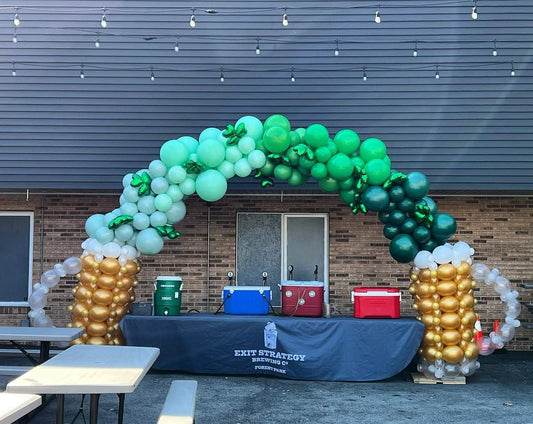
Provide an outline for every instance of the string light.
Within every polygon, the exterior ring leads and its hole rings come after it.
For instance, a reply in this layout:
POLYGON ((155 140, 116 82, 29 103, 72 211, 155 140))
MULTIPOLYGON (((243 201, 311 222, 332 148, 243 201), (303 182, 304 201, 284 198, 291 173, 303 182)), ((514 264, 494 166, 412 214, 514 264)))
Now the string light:
POLYGON ((189 25, 191 28, 195 28, 196 26, 196 20, 195 13, 195 9, 192 9, 192 13, 190 17, 189 24, 189 25))
POLYGON ((222 82, 222 84, 225 80, 223 71, 223 67, 221 67, 220 78, 220 82, 222 82))
POLYGON ((473 20, 477 20, 478 19, 477 4, 477 0, 474 0, 474 6, 472 8, 471 17, 473 20))
POLYGON ((14 43, 17 43, 18 41, 16 29, 16 28, 15 26, 14 31, 12 38, 12 42, 14 43))
POLYGON ((174 51, 177 53, 178 53, 180 49, 179 46, 179 36, 176 37, 176 42, 174 47, 174 51))
POLYGON ((96 48, 99 48, 100 46, 100 41, 99 36, 100 32, 97 32, 96 37, 95 43, 94 44, 96 48))
POLYGON ((496 46, 496 40, 494 40, 493 43, 494 44, 492 54, 494 57, 498 55, 498 52, 496 46))
POLYGON ((375 13, 375 17, 374 20, 376 24, 382 23, 381 22, 380 9, 380 5, 378 5, 378 8, 375 13))
POLYGON ((334 56, 339 56, 339 42, 337 39, 335 42, 336 44, 334 52, 334 56))
POLYGON ((151 71, 150 76, 150 80, 153 81, 155 80, 155 76, 154 74, 153 67, 151 67, 150 70, 151 71))
POLYGON ((85 78, 84 69, 83 70, 84 66, 83 64, 81 65, 80 66, 80 78, 83 79, 85 78))
POLYGON ((103 14, 101 18, 100 24, 102 28, 107 28, 107 21, 106 14, 106 10, 107 9, 103 8, 103 14))
POLYGON ((363 67, 363 81, 367 81, 366 67, 363 67))
POLYGON ((16 71, 15 62, 13 62, 12 67, 12 76, 16 76, 16 71))
POLYGON ((436 65, 436 68, 435 79, 440 79, 440 77, 438 65, 436 65))
POLYGON ((287 8, 284 9, 284 14, 282 16, 282 24, 285 28, 286 27, 290 24, 289 23, 287 11, 287 8))
POLYGON ((515 76, 514 63, 515 62, 511 62, 511 71, 510 75, 513 77, 515 76))
POLYGON ((415 46, 413 52, 413 57, 417 57, 418 55, 417 41, 415 41, 415 46))
POLYGON ((16 12, 13 20, 13 24, 17 27, 19 26, 21 22, 19 17, 18 8, 16 8, 16 12))
POLYGON ((294 67, 292 68, 291 69, 291 76, 290 78, 291 82, 295 83, 293 82, 295 82, 294 67))
POLYGON ((260 55, 261 53, 259 42, 259 38, 257 38, 257 42, 255 50, 256 55, 260 55))

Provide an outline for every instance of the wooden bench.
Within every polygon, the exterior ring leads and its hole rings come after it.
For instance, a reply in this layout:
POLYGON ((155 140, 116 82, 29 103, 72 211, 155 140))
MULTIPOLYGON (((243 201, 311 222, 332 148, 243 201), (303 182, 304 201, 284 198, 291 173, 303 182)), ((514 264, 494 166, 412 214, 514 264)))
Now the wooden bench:
POLYGON ((10 424, 23 417, 41 405, 41 396, 33 394, 18 394, 14 393, 0 392, 0 424, 10 424))
POLYGON ((168 392, 161 412, 157 424, 193 424, 194 422, 195 405, 196 401, 197 381, 193 380, 174 380, 171 385, 168 392))

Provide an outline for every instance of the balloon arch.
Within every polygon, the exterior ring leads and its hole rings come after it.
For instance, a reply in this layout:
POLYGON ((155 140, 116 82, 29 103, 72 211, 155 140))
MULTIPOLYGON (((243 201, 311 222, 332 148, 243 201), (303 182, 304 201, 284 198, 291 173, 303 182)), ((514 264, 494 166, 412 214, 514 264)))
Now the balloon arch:
POLYGON ((303 185, 311 177, 317 180, 320 188, 327 193, 338 193, 354 214, 375 211, 384 225, 383 235, 390 240, 389 250, 392 257, 400 263, 412 263, 409 290, 414 297, 413 307, 426 328, 420 351, 419 371, 438 378, 473 374, 479 366, 478 354, 489 354, 514 337, 520 305, 509 281, 483 264, 472 264, 473 249, 464 242, 446 243, 456 232, 456 221, 451 215, 437 211, 437 204, 428 195, 430 182, 422 172, 401 173, 392 169, 385 144, 377 138, 369 138, 361 142, 357 133, 349 129, 340 130, 332 139, 324 126, 316 123, 304 128, 291 129, 290 121, 282 115, 271 115, 263 124, 257 117, 245 116, 225 129, 205 128, 197 139, 187 136, 165 142, 160 150, 160 159, 153 160, 147 168, 124 176, 120 207, 108 213, 92 215, 86 220, 85 229, 89 238, 82 243, 83 252, 80 258, 72 257, 44 272, 29 299, 31 323, 36 326, 51 326, 52 322, 45 312, 48 291, 66 274, 75 274, 80 284, 73 290, 74 302, 69 308, 72 314, 71 326, 83 328, 85 333, 76 343, 99 344, 124 344, 118 321, 128 312, 141 266, 138 258, 141 254, 154 255, 161 251, 165 240, 180 237, 174 226, 186 216, 185 198, 195 193, 205 201, 213 202, 222 198, 227 190, 227 181, 235 176, 246 177, 253 173, 263 187, 272 186, 274 178, 295 186, 303 185), (496 290, 505 306, 505 323, 485 338, 477 337, 473 290, 477 282, 484 282, 496 290))

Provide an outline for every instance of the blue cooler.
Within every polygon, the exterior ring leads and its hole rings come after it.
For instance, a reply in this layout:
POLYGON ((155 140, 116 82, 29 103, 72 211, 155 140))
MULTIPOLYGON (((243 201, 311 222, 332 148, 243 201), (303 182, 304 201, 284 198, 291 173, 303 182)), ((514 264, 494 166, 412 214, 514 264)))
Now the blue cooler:
POLYGON ((247 315, 261 315, 269 313, 269 303, 271 299, 271 291, 270 287, 264 286, 225 286, 223 291, 224 311, 226 314, 247 315))

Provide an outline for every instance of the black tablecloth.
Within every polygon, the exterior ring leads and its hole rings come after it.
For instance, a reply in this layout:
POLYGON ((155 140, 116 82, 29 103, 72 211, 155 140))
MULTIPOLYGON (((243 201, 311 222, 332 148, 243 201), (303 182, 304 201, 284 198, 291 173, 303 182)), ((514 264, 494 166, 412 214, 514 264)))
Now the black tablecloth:
POLYGON ((121 324, 128 345, 160 347, 161 352, 152 369, 214 374, 264 374, 294 379, 341 381, 367 381, 384 379, 393 376, 405 368, 413 358, 420 344, 424 329, 423 324, 413 318, 387 319, 357 319, 350 317, 318 318, 283 317, 268 315, 237 315, 190 314, 175 317, 127 315, 121 324))

